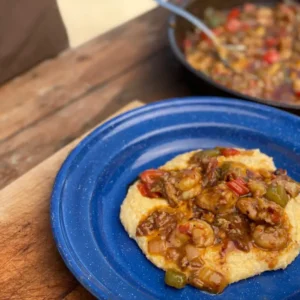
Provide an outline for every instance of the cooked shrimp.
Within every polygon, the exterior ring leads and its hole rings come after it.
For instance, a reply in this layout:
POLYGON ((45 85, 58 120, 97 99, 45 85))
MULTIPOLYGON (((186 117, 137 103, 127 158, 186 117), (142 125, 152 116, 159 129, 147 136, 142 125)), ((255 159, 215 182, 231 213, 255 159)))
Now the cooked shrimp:
POLYGON ((188 200, 194 198, 201 193, 202 187, 202 179, 201 174, 199 169, 195 168, 193 169, 188 169, 180 171, 175 171, 171 172, 170 176, 164 181, 164 187, 165 195, 171 206, 175 207, 180 200, 188 200))
POLYGON ((190 236, 194 245, 197 247, 207 247, 213 244, 215 239, 214 231, 213 230, 211 226, 211 225, 204 221, 200 220, 193 220, 185 222, 179 225, 177 229, 179 233, 184 234, 182 235, 190 236))
POLYGON ((255 244, 260 247, 269 250, 280 250, 286 247, 288 242, 288 235, 287 230, 281 227, 273 227, 266 225, 259 225, 257 226, 256 226, 252 233, 252 236, 255 244))
POLYGON ((215 239, 214 232, 211 226, 207 222, 200 220, 196 220, 198 221, 191 221, 192 229, 192 240, 196 247, 207 247, 213 244, 215 239))
POLYGON ((182 191, 187 191, 194 188, 196 186, 200 186, 201 188, 201 174, 199 170, 195 169, 187 169, 189 170, 184 170, 177 173, 177 180, 176 187, 182 191))
POLYGON ((199 207, 210 211, 214 213, 227 213, 231 212, 234 208, 237 200, 238 200, 238 196, 227 187, 226 183, 223 182, 212 188, 208 188, 203 191, 196 199, 196 203, 199 207))
POLYGON ((280 224, 282 220, 283 212, 283 208, 274 202, 267 200, 263 198, 252 198, 248 197, 239 199, 236 205, 240 212, 246 215, 254 221, 263 221, 269 224, 273 225, 280 224))

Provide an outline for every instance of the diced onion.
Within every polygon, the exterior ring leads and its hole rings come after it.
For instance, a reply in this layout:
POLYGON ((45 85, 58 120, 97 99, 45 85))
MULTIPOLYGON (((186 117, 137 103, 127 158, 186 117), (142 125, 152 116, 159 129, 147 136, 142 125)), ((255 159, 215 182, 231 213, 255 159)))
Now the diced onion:
POLYGON ((153 239, 148 242, 148 249, 149 253, 154 254, 164 254, 164 253, 166 249, 166 242, 162 240, 158 239, 153 239))
POLYGON ((193 245, 187 244, 185 248, 187 257, 188 260, 191 261, 199 256, 199 250, 195 247, 193 245))

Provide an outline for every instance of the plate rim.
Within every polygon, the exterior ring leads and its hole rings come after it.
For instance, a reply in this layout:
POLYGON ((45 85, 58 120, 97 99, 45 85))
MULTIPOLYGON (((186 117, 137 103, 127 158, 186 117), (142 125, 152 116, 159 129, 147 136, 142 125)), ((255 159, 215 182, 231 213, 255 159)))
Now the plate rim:
MULTIPOLYGON (((56 176, 55 177, 50 199, 50 215, 52 234, 57 248, 66 266, 79 282, 90 292, 96 297, 101 297, 101 299, 109 299, 105 292, 97 287, 90 284, 89 279, 82 275, 81 269, 78 265, 74 257, 70 256, 68 246, 64 237, 61 226, 60 201, 61 190, 64 186, 68 170, 74 159, 86 144, 101 132, 111 125, 128 120, 140 114, 146 113, 154 109, 176 105, 193 104, 198 104, 215 105, 219 104, 231 106, 238 106, 242 109, 250 108, 257 109, 270 113, 274 113, 290 120, 293 122, 300 122, 300 117, 291 113, 279 109, 275 107, 253 102, 246 102, 242 100, 228 97, 202 96, 191 96, 193 97, 170 98, 141 106, 120 114, 99 125, 81 140, 68 155, 63 162, 56 176)), ((297 145, 300 149, 300 140, 297 145)))

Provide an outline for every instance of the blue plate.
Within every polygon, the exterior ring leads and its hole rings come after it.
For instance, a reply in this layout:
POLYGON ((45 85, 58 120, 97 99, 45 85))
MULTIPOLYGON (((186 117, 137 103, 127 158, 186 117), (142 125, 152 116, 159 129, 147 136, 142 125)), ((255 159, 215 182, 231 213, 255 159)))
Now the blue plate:
POLYGON ((53 233, 59 250, 66 264, 80 282, 91 292, 100 299, 228 299, 300 299, 300 256, 284 271, 269 272, 231 285, 220 295, 214 296, 189 286, 182 290, 175 290, 164 285, 164 273, 149 262, 144 256, 134 241, 130 239, 119 221, 120 206, 126 194, 128 186, 135 180, 140 172, 148 168, 154 168, 159 166, 180 153, 199 148, 210 148, 218 145, 251 148, 257 148, 273 157, 277 166, 286 169, 293 178, 299 181, 300 145, 300 118, 271 107, 225 98, 199 97, 163 101, 142 107, 119 116, 99 127, 79 144, 66 160, 57 176, 52 195, 51 214, 53 233))

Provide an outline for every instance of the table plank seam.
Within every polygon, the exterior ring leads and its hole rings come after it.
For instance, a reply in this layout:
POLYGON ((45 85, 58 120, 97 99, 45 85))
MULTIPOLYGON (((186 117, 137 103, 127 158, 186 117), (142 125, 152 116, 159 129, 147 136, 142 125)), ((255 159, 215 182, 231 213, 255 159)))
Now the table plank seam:
POLYGON ((92 93, 99 90, 104 87, 109 83, 113 82, 117 80, 129 72, 139 67, 140 64, 142 64, 151 59, 167 48, 167 46, 163 46, 153 53, 150 54, 144 58, 140 60, 129 66, 117 74, 116 74, 112 76, 100 83, 91 87, 80 95, 76 97, 75 97, 69 101, 64 105, 54 110, 40 118, 31 123, 29 123, 24 127, 17 131, 11 135, 4 138, 4 139, 0 140, 0 145, 3 143, 8 141, 29 128, 38 125, 41 121, 46 119, 54 115, 68 106, 88 96, 92 93))

